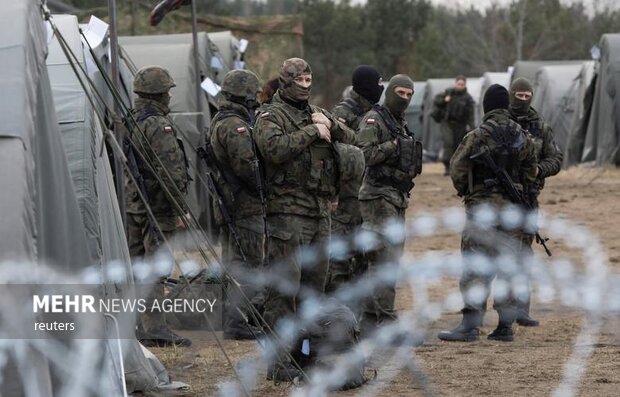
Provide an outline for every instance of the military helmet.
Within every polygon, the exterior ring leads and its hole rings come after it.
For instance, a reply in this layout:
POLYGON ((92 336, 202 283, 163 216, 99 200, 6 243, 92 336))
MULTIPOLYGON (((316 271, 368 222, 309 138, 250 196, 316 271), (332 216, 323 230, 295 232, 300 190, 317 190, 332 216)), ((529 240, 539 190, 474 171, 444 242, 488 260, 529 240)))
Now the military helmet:
POLYGON ((133 90, 135 93, 154 94, 160 94, 167 93, 169 89, 176 86, 176 85, 170 74, 166 69, 159 66, 146 66, 137 71, 135 76, 133 86, 133 90))
POLYGON ((246 70, 232 70, 225 75, 221 86, 222 92, 241 98, 255 98, 257 93, 261 91, 260 83, 258 77, 250 71, 246 70))

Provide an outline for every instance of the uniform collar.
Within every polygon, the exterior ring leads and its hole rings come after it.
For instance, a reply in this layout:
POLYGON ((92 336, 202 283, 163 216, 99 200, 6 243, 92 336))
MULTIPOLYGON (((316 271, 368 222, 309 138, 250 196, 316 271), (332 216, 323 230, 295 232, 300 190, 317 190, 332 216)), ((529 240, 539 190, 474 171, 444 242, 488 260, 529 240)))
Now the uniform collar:
POLYGON ((160 112, 164 115, 171 113, 169 107, 165 105, 158 101, 151 99, 139 97, 135 99, 134 106, 136 110, 142 109, 148 107, 154 108, 160 112))

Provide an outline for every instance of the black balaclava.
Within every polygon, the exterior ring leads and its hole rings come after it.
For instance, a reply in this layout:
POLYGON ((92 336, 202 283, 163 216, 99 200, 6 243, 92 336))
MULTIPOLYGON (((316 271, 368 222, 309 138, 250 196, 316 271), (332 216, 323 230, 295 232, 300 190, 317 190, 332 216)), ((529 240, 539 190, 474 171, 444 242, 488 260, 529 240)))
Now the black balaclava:
POLYGON ((352 78, 352 82, 353 90, 373 104, 376 104, 379 100, 384 89, 384 88, 381 84, 381 77, 378 71, 374 67, 366 65, 360 65, 353 71, 352 78))
POLYGON ((483 110, 485 114, 493 110, 500 109, 508 109, 509 103, 509 96, 508 92, 505 87, 498 84, 492 84, 486 91, 484 95, 483 102, 483 110))
POLYGON ((391 78, 386 89, 385 102, 385 107, 389 109, 391 113, 398 117, 403 118, 405 111, 409 105, 410 99, 403 98, 396 94, 395 88, 400 87, 414 89, 413 82, 410 77, 404 74, 398 74, 391 78))
POLYGON ((310 66, 306 61, 300 58, 291 58, 284 61, 279 72, 279 91, 283 97, 283 98, 301 105, 307 104, 310 94, 311 87, 305 88, 294 82, 294 80, 299 76, 312 73, 310 66))
POLYGON ((523 92, 530 91, 533 95, 533 88, 531 83, 528 79, 520 77, 514 80, 510 88, 510 110, 517 115, 524 116, 528 114, 532 100, 532 98, 526 101, 521 100, 515 97, 515 92, 523 92))

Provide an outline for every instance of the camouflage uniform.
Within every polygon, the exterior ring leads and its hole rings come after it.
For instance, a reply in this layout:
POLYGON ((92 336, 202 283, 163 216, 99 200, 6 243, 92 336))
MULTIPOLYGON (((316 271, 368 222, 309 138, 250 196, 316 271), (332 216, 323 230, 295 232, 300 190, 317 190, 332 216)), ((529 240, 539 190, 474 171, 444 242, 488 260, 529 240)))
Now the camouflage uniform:
MULTIPOLYGON (((533 140, 538 163, 538 176, 532 185, 528 187, 528 195, 534 208, 538 208, 538 197, 544 186, 545 178, 558 174, 561 169, 563 161, 563 153, 555 142, 553 132, 551 128, 534 109, 530 107, 530 101, 520 101, 514 97, 514 93, 521 90, 532 92, 532 87, 530 82, 524 78, 520 78, 515 80, 511 86, 511 97, 510 116, 515 121, 525 130, 529 133, 531 139, 533 140)), ((530 306, 530 301, 529 296, 520 306, 522 317, 527 319, 533 324, 537 323, 529 318, 530 306)), ((534 240, 534 235, 530 234, 524 234, 524 249, 531 255, 533 255, 532 245, 534 240)))
MULTIPOLYGON (((189 178, 186 159, 182 144, 177 135, 178 128, 168 115, 169 89, 175 85, 167 71, 158 67, 146 67, 137 72, 134 82, 134 91, 139 95, 132 110, 132 116, 137 122, 137 128, 130 128, 131 133, 129 137, 137 150, 143 156, 136 155, 138 170, 144 181, 145 194, 158 226, 163 235, 160 234, 147 216, 145 207, 138 194, 138 188, 128 179, 125 187, 126 199, 128 245, 132 256, 151 256, 167 241, 171 241, 175 231, 178 217, 184 215, 187 211, 185 200, 189 178), (147 165, 143 162, 142 158, 151 165, 168 188, 177 204, 182 208, 180 213, 147 165)), ((164 314, 147 312, 140 315, 139 321, 142 330, 148 332, 165 326, 164 314)), ((164 297, 163 284, 157 284, 148 300, 159 299, 164 297)))
POLYGON ((445 115, 443 120, 440 125, 443 145, 442 161, 448 169, 450 160, 459 144, 467 132, 474 127, 475 122, 474 115, 474 106, 475 102, 466 89, 462 91, 458 91, 453 88, 449 88, 443 93, 438 95, 434 101, 434 106, 445 109, 445 115), (446 103, 445 98, 450 95, 450 101, 446 103))
POLYGON ((306 103, 309 89, 305 89, 293 81, 296 77, 311 74, 309 65, 298 57, 284 61, 280 73, 280 86, 271 103, 265 106, 256 123, 255 130, 256 143, 264 160, 267 190, 267 209, 268 249, 267 258, 269 273, 275 275, 286 284, 271 285, 266 297, 264 317, 269 325, 274 326, 278 320, 295 312, 300 298, 324 291, 328 266, 327 257, 317 248, 311 258, 301 253, 310 251, 319 244, 325 243, 330 234, 330 204, 337 194, 338 164, 337 154, 332 145, 319 138, 319 129, 310 116, 314 112, 321 112, 331 120, 331 141, 354 142, 355 134, 326 111, 306 103))
POLYGON ((351 97, 342 101, 333 108, 332 114, 342 122, 353 130, 357 130, 362 117, 372 108, 373 104, 353 90, 351 93, 351 97))
POLYGON ((348 252, 339 254, 336 258, 332 257, 330 261, 328 281, 326 287, 326 292, 333 292, 361 272, 357 265, 363 266, 362 257, 352 257, 351 253, 356 251, 352 240, 357 228, 361 225, 362 221, 358 197, 364 171, 365 162, 363 152, 355 146, 340 143, 336 145, 340 160, 340 188, 338 196, 338 206, 331 216, 331 230, 332 236, 337 236, 347 243, 349 247, 348 252))
MULTIPOLYGON (((412 180, 421 169, 421 151, 405 150, 406 147, 413 148, 416 143, 412 133, 408 130, 403 114, 410 100, 398 99, 394 91, 396 87, 414 88, 410 78, 404 75, 396 75, 391 79, 386 92, 386 106, 375 105, 362 119, 358 132, 358 144, 363 151, 366 165, 363 181, 359 193, 360 207, 363 220, 363 228, 382 235, 386 220, 404 223, 406 209, 409 203, 410 191, 414 185, 412 180), (399 103, 390 107, 392 101, 399 103)), ((372 299, 367 299, 363 304, 361 321, 362 331, 366 333, 385 322, 396 318, 396 313, 394 309, 395 285, 382 285, 375 289, 372 299)), ((405 243, 403 238, 402 242, 394 244, 386 242, 383 247, 367 254, 368 268, 368 277, 373 277, 374 273, 381 270, 381 266, 386 263, 398 263, 405 243)))
POLYGON ((218 99, 219 111, 212 121, 210 129, 210 142, 219 167, 223 172, 217 182, 227 210, 233 219, 233 226, 238 237, 239 247, 236 243, 218 208, 214 209, 216 222, 222 230, 220 236, 225 264, 230 275, 240 284, 238 289, 228 285, 225 332, 240 334, 247 326, 236 308, 248 313, 241 291, 251 300, 257 292, 257 286, 253 284, 263 262, 264 230, 262 204, 258 193, 256 173, 257 162, 252 140, 251 131, 253 124, 253 113, 256 102, 256 95, 260 88, 258 79, 253 73, 243 70, 233 70, 225 76, 222 85, 222 96, 218 99))

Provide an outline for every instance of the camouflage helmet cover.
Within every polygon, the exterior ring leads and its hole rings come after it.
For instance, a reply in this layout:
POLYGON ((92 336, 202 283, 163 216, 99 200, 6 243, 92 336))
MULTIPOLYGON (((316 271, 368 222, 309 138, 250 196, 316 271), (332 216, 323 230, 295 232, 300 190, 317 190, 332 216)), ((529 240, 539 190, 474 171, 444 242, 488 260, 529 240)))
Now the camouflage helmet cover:
POLYGON ((300 58, 291 58, 284 61, 280 69, 279 76, 280 82, 282 88, 282 84, 287 85, 293 82, 296 77, 306 74, 312 74, 310 66, 306 61, 300 58))
POLYGON ((166 69, 159 66, 146 66, 138 70, 134 78, 133 89, 134 93, 155 94, 160 94, 167 93, 171 88, 176 86, 176 85, 170 74, 166 69))
POLYGON ((257 93, 261 91, 261 86, 258 77, 250 71, 246 70, 232 70, 226 74, 222 82, 222 92, 238 97, 245 98, 256 98, 257 93))

